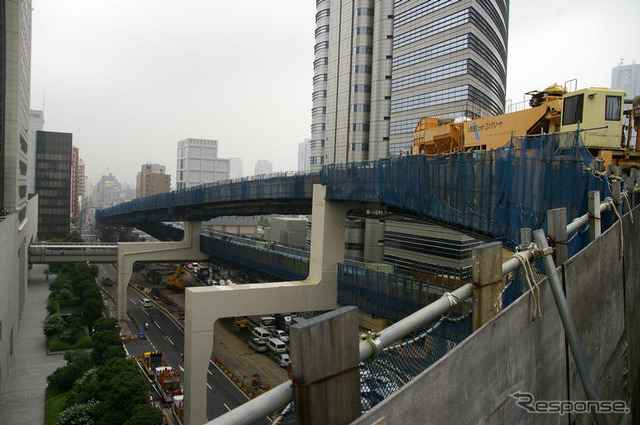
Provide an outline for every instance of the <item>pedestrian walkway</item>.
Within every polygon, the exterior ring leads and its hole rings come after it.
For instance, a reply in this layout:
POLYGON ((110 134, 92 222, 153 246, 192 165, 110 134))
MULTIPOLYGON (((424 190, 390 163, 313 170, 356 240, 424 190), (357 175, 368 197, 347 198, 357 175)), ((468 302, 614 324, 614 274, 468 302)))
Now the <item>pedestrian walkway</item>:
MULTIPOLYGON (((33 424, 40 425, 45 423, 45 399, 46 377, 65 363, 62 355, 47 355, 46 338, 42 331, 42 325, 46 315, 46 305, 49 293, 48 283, 45 279, 44 271, 47 265, 34 265, 28 275, 28 286, 25 306, 20 323, 11 360, 7 383, 0 402, 0 422, 4 425, 33 424)), ((50 276, 49 281, 56 277, 50 276)))

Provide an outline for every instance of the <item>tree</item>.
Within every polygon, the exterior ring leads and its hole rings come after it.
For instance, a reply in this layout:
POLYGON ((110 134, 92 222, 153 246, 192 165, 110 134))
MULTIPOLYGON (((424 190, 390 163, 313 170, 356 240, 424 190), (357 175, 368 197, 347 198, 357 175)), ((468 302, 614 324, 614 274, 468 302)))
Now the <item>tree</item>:
POLYGON ((92 425, 96 424, 97 415, 96 410, 97 406, 97 402, 92 400, 85 403, 75 404, 64 409, 60 414, 55 424, 58 425, 92 425))
POLYGON ((100 332, 110 330, 114 331, 119 334, 120 330, 120 326, 115 318, 106 318, 102 317, 94 322, 94 326, 95 332, 100 332))
POLYGON ((91 355, 96 365, 103 365, 110 356, 104 356, 105 352, 109 355, 113 355, 113 349, 107 352, 107 348, 111 346, 116 346, 122 348, 122 343, 118 333, 113 330, 107 330, 103 331, 97 332, 92 335, 93 349, 91 355))
POLYGON ((74 404, 84 403, 93 400, 97 400, 98 396, 97 367, 90 368, 74 383, 71 393, 67 399, 66 406, 68 407, 74 404))
POLYGON ((162 412, 158 409, 147 404, 133 406, 132 415, 123 425, 161 425, 163 422, 163 417, 162 412))
POLYGON ((100 419, 98 423, 102 425, 121 425, 131 417, 134 406, 148 403, 147 386, 144 378, 140 373, 133 361, 119 358, 107 360, 103 366, 99 367, 97 373, 98 391, 100 402, 97 409, 100 419))
POLYGON ((67 361, 66 365, 55 370, 52 374, 47 377, 48 385, 50 390, 61 393, 71 390, 76 380, 80 378, 86 371, 93 367, 93 363, 90 356, 86 352, 79 350, 80 351, 65 354, 63 358, 67 361))
POLYGON ((43 330, 44 334, 48 337, 58 334, 62 333, 64 331, 66 324, 65 320, 63 319, 61 315, 56 313, 57 314, 52 314, 47 317, 44 322, 43 326, 43 330))
POLYGON ((103 316, 102 315, 103 304, 101 300, 93 299, 90 298, 83 301, 81 307, 81 311, 84 324, 90 326, 98 319, 103 316))
POLYGON ((258 225, 259 225, 264 228, 266 227, 270 227, 270 222, 268 218, 264 216, 260 216, 258 223, 258 225))

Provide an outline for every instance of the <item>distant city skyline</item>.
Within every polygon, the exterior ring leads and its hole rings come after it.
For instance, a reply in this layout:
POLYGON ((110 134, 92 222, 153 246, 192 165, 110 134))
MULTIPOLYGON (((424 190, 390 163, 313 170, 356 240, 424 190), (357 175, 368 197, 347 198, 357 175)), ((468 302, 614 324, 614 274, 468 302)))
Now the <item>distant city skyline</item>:
MULTIPOLYGON (((253 1, 249 9, 243 2, 227 2, 223 8, 205 0, 192 0, 189 5, 163 0, 142 0, 125 4, 104 0, 58 0, 54 2, 33 0, 31 109, 44 110, 46 131, 72 132, 90 179, 99 181, 102 174, 110 171, 124 184, 135 186, 135 176, 143 162, 167 164, 167 173, 176 176, 175 141, 191 136, 219 140, 219 154, 222 158, 239 157, 249 168, 259 158, 271 160, 275 171, 295 170, 297 166, 297 147, 301 140, 310 137, 316 3, 285 0, 274 3, 253 1), (256 33, 263 47, 256 49, 256 33)), ((617 14, 601 14, 601 3, 594 0, 557 2, 542 0, 538 2, 510 2, 506 100, 521 102, 524 93, 577 78, 579 87, 609 86, 612 68, 623 56, 628 63, 640 59, 627 41, 635 38, 633 25, 619 25, 617 14), (560 55, 545 54, 544 46, 557 44, 558 28, 565 34, 581 34, 580 42, 564 49, 560 55), (543 10, 555 11, 532 27, 531 18, 543 10), (531 51, 540 51, 544 61, 532 60, 531 51), (595 18, 599 31, 591 30, 595 18)), ((640 3, 632 0, 614 0, 611 6, 632 16, 640 15, 640 3)))

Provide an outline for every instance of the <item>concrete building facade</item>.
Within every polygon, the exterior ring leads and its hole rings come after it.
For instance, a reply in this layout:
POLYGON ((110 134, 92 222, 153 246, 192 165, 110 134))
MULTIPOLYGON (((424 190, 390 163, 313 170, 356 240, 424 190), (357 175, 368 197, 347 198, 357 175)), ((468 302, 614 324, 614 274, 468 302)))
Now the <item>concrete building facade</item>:
POLYGON ((242 159, 237 157, 231 157, 230 159, 229 157, 230 164, 230 168, 229 179, 236 179, 241 178, 244 176, 243 171, 243 166, 242 159))
POLYGON ((611 88, 614 89, 627 91, 626 98, 631 99, 640 94, 640 64, 633 64, 625 65, 622 63, 612 69, 611 76, 611 88))
POLYGON ((255 165, 254 171, 255 175, 263 175, 263 174, 267 175, 272 173, 273 171, 273 167, 270 161, 266 160, 258 160, 255 165))
POLYGON ((147 163, 141 166, 141 171, 137 173, 136 186, 136 198, 140 198, 150 196, 157 194, 170 192, 171 188, 171 175, 165 174, 166 168, 164 165, 147 163))
POLYGON ((221 180, 226 180, 230 178, 230 160, 218 158, 218 140, 188 138, 178 142, 177 155, 177 165, 176 188, 178 190, 195 186, 205 183, 210 183, 221 180))
POLYGON ((28 152, 28 169, 27 173, 28 179, 28 194, 35 194, 35 175, 36 153, 37 131, 44 131, 44 115, 42 111, 35 110, 31 110, 30 113, 29 128, 28 132, 29 136, 29 145, 31 148, 28 152))
POLYGON ((0 271, 0 355, 0 398, 6 386, 8 372, 27 292, 28 244, 37 238, 38 208, 38 197, 33 195, 36 184, 30 191, 29 180, 34 182, 35 176, 29 169, 30 163, 29 158, 35 151, 35 143, 31 142, 28 132, 29 127, 31 31, 31 0, 21 0, 9 2, 0 2, 0 35, 3 47, 0 51, 0 85, 2 96, 0 100, 0 181, 0 271))
POLYGON ((501 0, 493 2, 477 0, 433 0, 429 1, 395 0, 319 0, 317 4, 315 46, 310 153, 311 171, 319 171, 323 164, 340 163, 384 158, 402 153, 412 146, 414 129, 421 118, 428 116, 445 118, 486 116, 504 113, 507 49, 508 2, 501 0))
POLYGON ((71 168, 71 198, 70 202, 71 210, 71 217, 78 217, 80 209, 80 205, 79 200, 80 196, 79 191, 80 180, 78 166, 79 168, 79 148, 75 147, 72 147, 71 168))
POLYGON ((310 139, 306 138, 303 142, 298 145, 298 164, 297 171, 307 173, 310 171, 310 139))
POLYGON ((110 173, 106 175, 103 175, 100 180, 96 183, 95 192, 95 206, 98 208, 104 208, 112 206, 119 202, 121 198, 121 185, 113 175, 110 173))
POLYGON ((72 141, 72 134, 58 132, 38 131, 37 136, 36 159, 36 192, 39 196, 39 209, 38 232, 41 239, 59 238, 66 237, 70 231, 70 220, 72 208, 72 158, 73 154, 72 141))

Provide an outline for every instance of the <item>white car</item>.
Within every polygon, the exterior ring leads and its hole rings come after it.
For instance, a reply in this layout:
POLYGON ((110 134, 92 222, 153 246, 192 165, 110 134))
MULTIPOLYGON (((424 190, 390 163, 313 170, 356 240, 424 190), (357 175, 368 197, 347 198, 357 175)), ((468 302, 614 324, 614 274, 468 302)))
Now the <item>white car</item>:
POLYGON ((288 334, 285 331, 277 329, 277 330, 272 331, 273 336, 288 344, 290 342, 290 338, 288 334))
POLYGON ((285 367, 285 368, 289 366, 291 362, 290 356, 289 355, 285 353, 280 353, 282 354, 278 354, 278 362, 281 367, 285 367))

